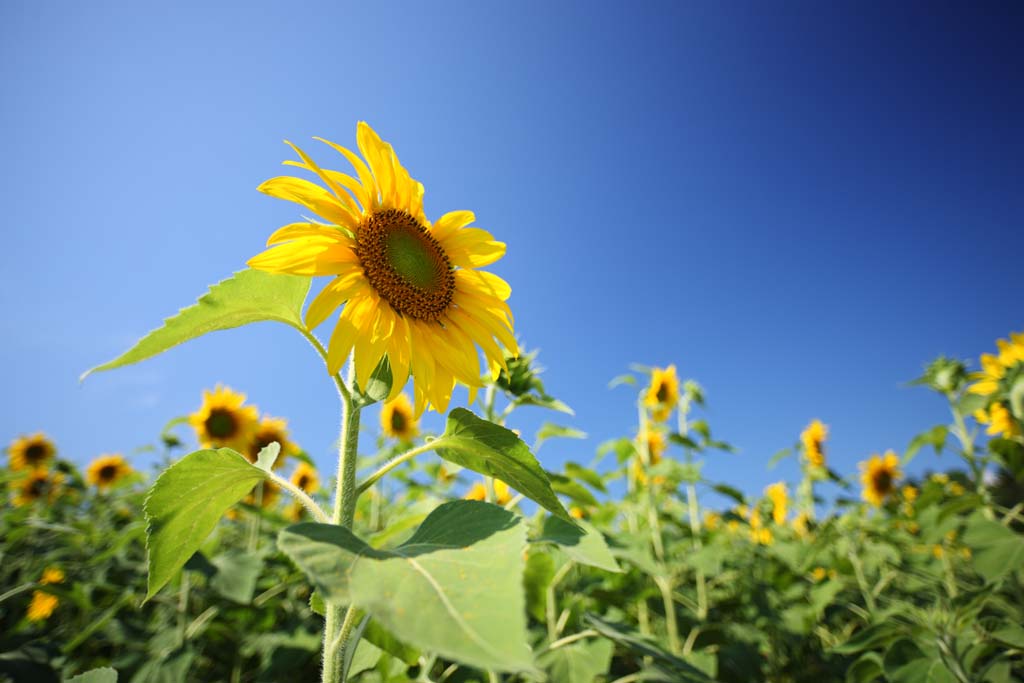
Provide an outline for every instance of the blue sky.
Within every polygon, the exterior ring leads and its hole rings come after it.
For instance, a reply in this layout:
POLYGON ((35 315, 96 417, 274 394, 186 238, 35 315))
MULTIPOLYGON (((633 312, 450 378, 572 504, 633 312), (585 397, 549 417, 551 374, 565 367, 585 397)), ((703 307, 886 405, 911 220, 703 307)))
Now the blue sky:
MULTIPOLYGON (((265 412, 289 417, 296 439, 327 466, 337 421, 337 400, 316 359, 293 331, 267 324, 212 335, 136 367, 77 381, 81 371, 113 356, 260 250, 268 233, 299 216, 300 208, 256 193, 259 182, 282 172, 286 137, 333 159, 310 138, 316 134, 352 146, 358 119, 371 122, 425 187, 428 216, 465 208, 509 246, 506 258, 491 268, 511 282, 518 334, 541 354, 549 390, 577 409, 573 425, 590 433, 589 441, 550 443, 540 453, 547 466, 590 457, 599 442, 634 430, 633 395, 606 385, 632 362, 676 365, 707 388, 711 427, 742 453, 710 457, 706 473, 750 492, 797 473, 792 462, 766 472, 765 461, 816 416, 832 425, 831 463, 847 474, 872 451, 903 449, 915 433, 946 419, 942 399, 904 384, 938 353, 974 358, 1011 330, 1024 329, 1020 259, 1024 242, 1024 103, 1021 6, 793 2, 770 6, 751 3, 451 3, 172 3, 5 3, 0 10, 0 127, 7 132, 0 184, 5 238, 0 346, 8 389, 0 396, 0 439, 41 428, 54 435, 64 455, 78 462, 152 442, 166 420, 197 408, 201 390, 220 380, 245 391, 265 412)), ((530 434, 547 415, 529 408, 512 424, 530 434)), ((953 458, 920 455, 912 469, 954 466, 953 458)))

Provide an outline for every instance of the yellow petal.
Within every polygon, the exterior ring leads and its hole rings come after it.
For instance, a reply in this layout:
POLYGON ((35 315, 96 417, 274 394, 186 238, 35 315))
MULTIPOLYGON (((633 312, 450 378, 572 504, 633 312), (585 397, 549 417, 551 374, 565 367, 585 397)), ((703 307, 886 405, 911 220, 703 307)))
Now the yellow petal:
POLYGON ((369 304, 369 296, 350 301, 344 308, 335 327, 329 342, 328 351, 328 372, 334 375, 339 371, 351 352, 357 338, 361 331, 357 323, 362 319, 361 308, 369 304))
POLYGON ((361 153, 367 162, 380 190, 382 202, 387 205, 392 201, 394 185, 393 170, 390 158, 387 154, 385 145, 373 129, 365 122, 359 122, 357 126, 357 143, 361 153))
POLYGON ((356 216, 360 213, 348 193, 344 190, 327 174, 323 172, 320 168, 301 148, 286 140, 285 142, 296 152, 305 163, 307 167, 317 174, 321 179, 334 194, 347 211, 356 216))
MULTIPOLYGON (((321 172, 327 175, 337 184, 347 189, 363 209, 369 211, 372 206, 369 195, 359 180, 345 173, 329 169, 321 169, 321 172)), ((286 160, 283 164, 307 170, 312 171, 315 170, 304 163, 291 160, 286 160)), ((361 212, 357 209, 357 213, 361 212)))
POLYGON ((272 247, 251 258, 247 263, 250 267, 268 272, 315 276, 326 275, 341 275, 349 273, 358 263, 358 259, 351 249, 334 241, 314 238, 307 238, 272 247))
POLYGON ((445 250, 452 264, 462 268, 479 268, 492 264, 504 256, 506 249, 505 243, 494 241, 472 243, 472 245, 445 250))
POLYGON ((284 176, 280 176, 268 180, 261 184, 258 190, 274 197, 295 202, 308 208, 315 213, 331 222, 354 229, 358 224, 358 220, 332 195, 327 190, 309 181, 299 178, 284 176))
POLYGON ((431 229, 432 236, 440 242, 446 239, 459 229, 474 222, 475 220, 475 214, 471 211, 460 210, 447 213, 440 217, 433 225, 431 229))
POLYGON ((304 222, 299 222, 286 225, 280 228, 270 235, 267 241, 267 246, 301 238, 310 237, 334 240, 351 248, 355 246, 354 240, 341 228, 335 226, 304 222))
POLYGON ((460 269, 455 271, 454 275, 457 285, 461 289, 465 291, 478 292, 494 297, 505 302, 510 296, 512 291, 510 285, 500 277, 489 272, 466 269, 460 269))
POLYGON ((318 326, 338 307, 367 287, 364 274, 360 270, 356 269, 346 275, 336 277, 321 290, 308 307, 305 316, 306 327, 311 330, 318 326))
POLYGON ((364 161, 357 155, 348 149, 331 141, 317 137, 316 139, 330 146, 347 158, 355 170, 366 193, 369 203, 363 203, 364 211, 371 212, 379 206, 379 190, 373 176, 372 172, 364 161))

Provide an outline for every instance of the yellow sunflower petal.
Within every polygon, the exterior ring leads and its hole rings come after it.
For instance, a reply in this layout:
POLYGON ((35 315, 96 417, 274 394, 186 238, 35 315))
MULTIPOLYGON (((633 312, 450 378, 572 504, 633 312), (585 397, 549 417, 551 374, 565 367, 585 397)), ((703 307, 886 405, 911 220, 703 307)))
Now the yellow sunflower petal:
POLYGON ((463 210, 446 213, 433 223, 431 230, 432 236, 440 242, 444 240, 461 228, 472 223, 476 220, 474 212, 463 210))
POLYGON ((494 297, 505 302, 511 295, 511 286, 502 278, 489 272, 477 270, 459 269, 454 274, 457 285, 461 285, 459 288, 465 291, 478 292, 494 297))
POLYGON ((250 267, 271 272, 313 276, 324 275, 343 275, 351 272, 353 268, 358 266, 358 258, 352 249, 332 239, 314 238, 305 238, 272 247, 251 258, 247 263, 250 267))
POLYGON ((323 188, 309 181, 299 178, 284 176, 279 176, 266 181, 259 186, 258 190, 271 196, 301 204, 328 221, 354 229, 358 224, 358 219, 342 205, 336 198, 323 188))
POLYGON ((271 234, 267 241, 267 246, 271 246, 288 241, 309 237, 334 240, 351 248, 355 246, 354 240, 340 228, 331 225, 303 222, 299 222, 283 226, 271 234))
POLYGON ((365 162, 356 154, 344 147, 328 140, 319 137, 313 138, 328 145, 343 155, 351 163, 357 174, 364 190, 368 201, 363 201, 363 208, 365 212, 371 212, 379 206, 379 191, 371 171, 365 162))
POLYGON ((331 176, 327 174, 300 148, 286 139, 285 141, 300 157, 308 168, 318 175, 321 179, 334 194, 343 207, 354 217, 359 215, 360 211, 355 205, 350 195, 335 182, 331 176))
POLYGON ((332 312, 345 302, 368 287, 364 277, 361 271, 355 268, 352 272, 335 278, 318 293, 307 309, 305 316, 305 324, 308 329, 313 329, 320 325, 332 312))

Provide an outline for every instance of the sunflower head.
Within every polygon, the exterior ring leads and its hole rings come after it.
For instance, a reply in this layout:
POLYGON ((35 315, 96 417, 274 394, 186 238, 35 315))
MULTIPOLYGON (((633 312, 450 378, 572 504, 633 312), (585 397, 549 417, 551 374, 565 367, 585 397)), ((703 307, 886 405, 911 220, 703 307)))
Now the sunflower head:
POLYGON ((291 483, 308 494, 314 494, 319 488, 319 477, 316 469, 304 462, 300 462, 291 477, 291 483))
POLYGON ((52 472, 41 469, 30 470, 25 477, 16 482, 13 488, 15 493, 13 504, 18 507, 31 504, 39 500, 44 499, 51 503, 55 501, 62 489, 65 476, 60 472, 52 472))
POLYGON ((256 406, 245 406, 246 394, 234 392, 231 388, 218 384, 212 391, 204 390, 202 404, 198 411, 189 416, 189 421, 195 430, 199 441, 203 448, 229 447, 241 453, 247 453, 257 429, 258 413, 256 406))
POLYGON ((26 613, 26 618, 31 622, 35 622, 44 621, 50 617, 56 609, 59 604, 59 600, 57 596, 46 592, 36 590, 33 594, 26 613))
POLYGON ((1010 438, 1022 435, 1021 426, 1003 401, 995 401, 986 409, 978 409, 974 414, 975 418, 979 423, 987 426, 986 433, 991 436, 1000 436, 1004 438, 1010 438))
POLYGON ((901 492, 903 499, 909 504, 915 502, 919 494, 919 490, 913 485, 908 484, 902 487, 901 492))
POLYGON ((875 454, 866 461, 860 463, 863 499, 875 507, 880 507, 888 496, 896 489, 898 480, 902 478, 902 473, 899 467, 899 459, 893 451, 889 450, 882 456, 875 454))
POLYGON ((258 488, 262 486, 262 491, 259 498, 261 507, 265 509, 272 508, 281 496, 281 487, 269 480, 265 480, 259 484, 243 499, 243 503, 250 505, 256 505, 258 488))
MULTIPOLYGON (((512 491, 507 484, 500 480, 494 478, 493 486, 495 497, 495 503, 499 505, 505 505, 511 501, 513 497, 512 491)), ((485 485, 481 482, 475 482, 465 494, 464 499, 482 501, 486 500, 487 494, 485 485)))
POLYGON ((484 484, 480 482, 475 482, 468 490, 464 496, 464 500, 469 500, 482 501, 486 500, 487 493, 484 484))
POLYGON ((644 395, 644 405, 650 409, 653 419, 657 421, 667 420, 672 411, 678 403, 680 396, 679 389, 680 385, 675 365, 670 365, 665 368, 653 368, 651 372, 651 379, 644 395))
POLYGON ((380 413, 381 428, 387 437, 397 439, 404 442, 411 441, 418 433, 418 422, 411 403, 407 395, 401 392, 395 399, 385 402, 380 413))
POLYGON ((825 465, 825 459, 824 444, 828 436, 828 426, 819 420, 815 418, 803 431, 800 436, 804 457, 811 466, 819 469, 825 465))
POLYGON ((56 446, 42 431, 31 435, 21 436, 14 440, 8 448, 9 467, 13 470, 32 470, 45 468, 56 454, 56 446))
POLYGON ((798 537, 803 538, 809 534, 810 515, 806 512, 800 512, 795 517, 792 524, 794 531, 798 537))
POLYGON ((56 567, 48 567, 44 569, 39 582, 42 585, 46 585, 63 583, 65 579, 65 575, 63 571, 56 567))
POLYGON ((661 431, 649 428, 646 432, 646 447, 650 465, 656 465, 660 463, 667 446, 667 442, 665 436, 661 431))
POLYGON ((999 393, 1008 394, 1011 388, 1020 376, 1024 375, 1024 332, 1019 333, 1011 333, 1009 340, 1000 339, 996 341, 998 354, 984 354, 980 356, 981 371, 974 373, 969 377, 976 382, 970 386, 969 392, 987 396, 999 393))
POLYGON ((705 513, 703 522, 706 529, 710 531, 715 531, 720 527, 722 519, 720 514, 713 511, 709 511, 705 513))
POLYGON ((765 493, 771 502, 773 521, 778 525, 784 524, 788 511, 788 490, 784 482, 777 482, 766 487, 765 493))
POLYGON ((102 455, 93 460, 88 466, 86 472, 86 481, 90 484, 95 486, 102 491, 108 490, 123 478, 132 473, 132 469, 122 455, 118 454, 102 455))
POLYGON ((252 438, 245 453, 250 462, 255 463, 261 450, 272 443, 277 442, 281 448, 278 458, 274 461, 273 469, 277 469, 283 465, 287 456, 300 452, 298 448, 290 439, 286 419, 278 418, 265 415, 260 418, 252 438))
POLYGON ((306 309, 306 327, 313 329, 341 307, 328 347, 328 369, 333 375, 353 353, 357 383, 364 387, 383 356, 388 358, 392 372, 391 400, 397 396, 411 375, 415 382, 414 397, 417 416, 429 405, 440 411, 446 410, 456 381, 474 389, 481 387, 478 347, 485 354, 492 379, 507 366, 502 346, 514 356, 519 352, 513 333, 511 311, 506 303, 512 291, 505 281, 480 269, 502 258, 506 246, 483 229, 467 227, 476 220, 470 211, 449 212, 432 223, 423 212, 423 188, 401 164, 391 145, 383 141, 366 122, 357 125, 357 143, 361 156, 339 145, 321 139, 350 163, 356 175, 319 167, 303 150, 291 145, 302 161, 285 162, 315 174, 324 186, 303 179, 283 176, 266 181, 259 189, 269 195, 298 203, 327 222, 292 223, 274 232, 267 241, 270 248, 249 260, 249 266, 263 271, 332 278, 306 309))

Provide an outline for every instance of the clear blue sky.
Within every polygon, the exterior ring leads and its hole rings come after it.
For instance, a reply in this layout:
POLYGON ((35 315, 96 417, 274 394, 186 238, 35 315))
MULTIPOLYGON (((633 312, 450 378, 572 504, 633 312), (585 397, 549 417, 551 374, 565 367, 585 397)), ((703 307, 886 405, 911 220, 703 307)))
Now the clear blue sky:
MULTIPOLYGON (((298 218, 300 209, 254 191, 290 153, 280 140, 306 141, 324 159, 332 156, 308 139, 316 134, 351 146, 357 120, 367 120, 394 145, 406 167, 425 184, 427 215, 468 208, 510 248, 494 270, 511 282, 518 332, 530 347, 541 347, 549 390, 576 408, 575 426, 591 433, 588 442, 549 443, 540 454, 547 465, 589 458, 599 442, 634 429, 633 396, 606 387, 631 362, 676 365, 706 387, 714 433, 739 445, 742 454, 711 457, 706 473, 754 493, 780 477, 796 478, 792 463, 767 473, 764 462, 816 416, 832 425, 831 463, 848 474, 870 452, 905 446, 916 432, 946 419, 941 399, 903 384, 937 353, 974 358, 1011 330, 1024 329, 1024 191, 1024 11, 1020 3, 773 3, 268 3, 6 2, 0 8, 0 125, 5 134, 0 180, 4 243, 0 347, 6 387, 0 398, 0 439, 41 428, 54 435, 64 455, 78 462, 152 441, 166 419, 195 409, 202 389, 220 380, 245 391, 267 412, 289 417, 295 437, 326 466, 336 428, 337 400, 315 357, 295 333, 270 323, 212 335, 142 365, 77 381, 81 371, 109 358, 256 254, 272 229, 298 218)), ((531 434, 545 414, 529 408, 515 424, 531 434)), ((921 454, 913 470, 955 464, 921 454)))

